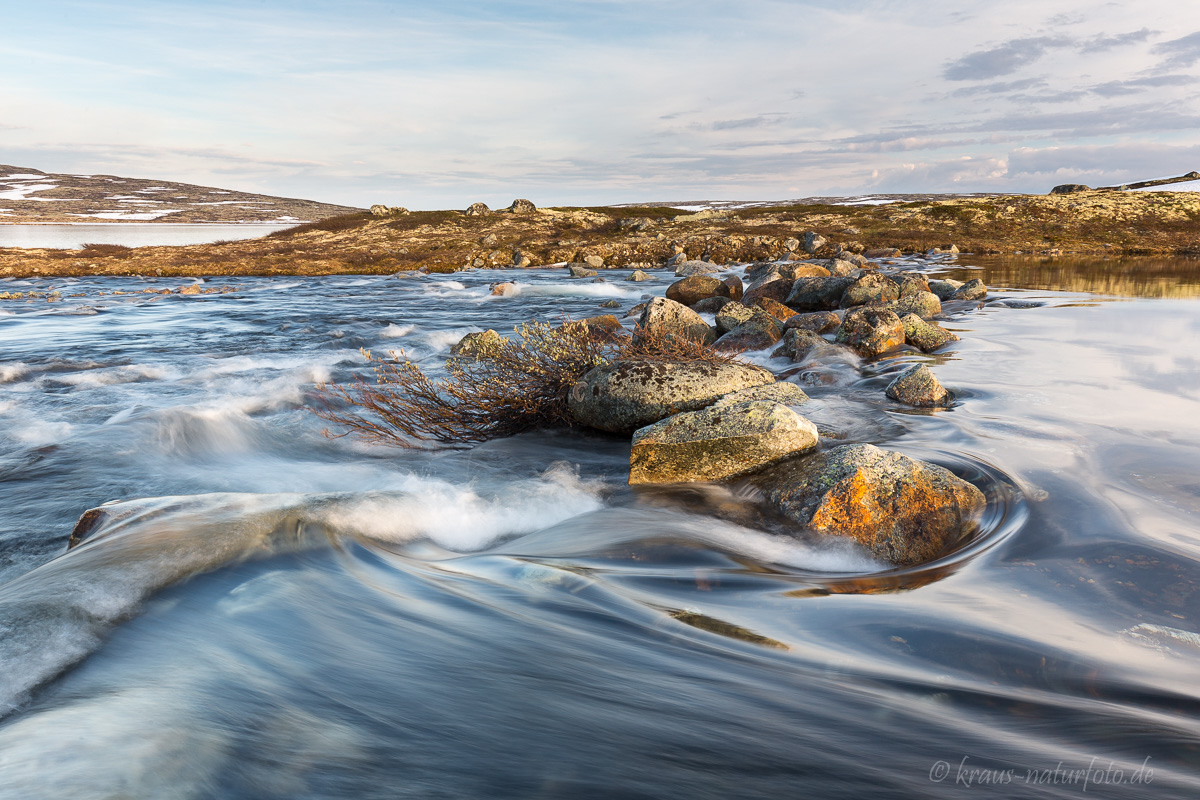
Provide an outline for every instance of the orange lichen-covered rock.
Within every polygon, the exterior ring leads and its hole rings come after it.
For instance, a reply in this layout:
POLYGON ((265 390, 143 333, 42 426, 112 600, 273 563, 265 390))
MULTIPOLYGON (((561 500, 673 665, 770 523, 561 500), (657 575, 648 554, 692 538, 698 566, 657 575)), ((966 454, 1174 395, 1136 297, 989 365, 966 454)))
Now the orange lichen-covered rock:
POLYGON ((842 446, 773 468, 756 481, 764 491, 769 502, 789 518, 815 531, 850 538, 862 545, 879 558, 900 566, 919 564, 937 558, 972 529, 987 500, 979 489, 941 467, 866 444, 842 446))

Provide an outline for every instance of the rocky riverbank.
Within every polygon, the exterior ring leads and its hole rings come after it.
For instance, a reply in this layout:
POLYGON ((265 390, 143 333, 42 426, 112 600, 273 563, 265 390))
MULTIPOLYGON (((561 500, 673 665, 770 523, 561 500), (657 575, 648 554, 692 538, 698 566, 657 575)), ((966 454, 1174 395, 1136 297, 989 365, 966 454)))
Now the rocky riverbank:
POLYGON ((379 205, 375 210, 332 217, 253 240, 181 247, 124 248, 112 246, 72 250, 0 249, 0 276, 134 275, 159 276, 378 274, 420 269, 442 272, 469 267, 528 267, 577 262, 591 269, 661 266, 673 259, 728 263, 845 255, 873 257, 879 253, 946 251, 1063 256, 1071 254, 1200 254, 1200 201, 1195 193, 1094 191, 1065 195, 1033 196, 951 197, 874 205, 810 204, 711 209, 692 213, 669 207, 540 208, 528 201, 516 201, 508 209, 490 210, 478 203, 463 211, 409 211, 379 205))

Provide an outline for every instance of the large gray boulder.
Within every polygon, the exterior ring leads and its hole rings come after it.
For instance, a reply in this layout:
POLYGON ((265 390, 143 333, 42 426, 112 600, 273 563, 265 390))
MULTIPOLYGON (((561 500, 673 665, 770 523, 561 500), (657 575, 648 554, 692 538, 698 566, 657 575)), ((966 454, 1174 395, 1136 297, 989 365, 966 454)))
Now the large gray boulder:
POLYGON ((986 298, 987 294, 987 286, 979 279, 974 279, 967 282, 954 291, 951 299, 958 300, 980 300, 986 298))
POLYGON ((632 443, 629 484, 719 481, 752 472, 816 447, 819 442, 819 434, 812 423, 784 405, 767 401, 749 401, 678 414, 634 432, 632 443))
POLYGON ((813 311, 832 310, 837 308, 846 289, 856 281, 852 276, 830 276, 828 277, 803 277, 796 279, 784 303, 797 311, 813 311))
POLYGON ((666 297, 689 307, 702 300, 713 297, 719 296, 732 298, 732 286, 714 277, 706 275, 694 275, 679 280, 669 286, 665 293, 666 297))
POLYGON ((639 334, 684 338, 710 345, 716 338, 716 333, 696 312, 677 302, 666 298, 653 298, 647 302, 638 320, 639 334))
POLYGON ((575 420, 586 426, 615 433, 629 433, 677 413, 705 408, 732 392, 775 382, 774 374, 762 368, 738 363, 672 362, 637 359, 622 359, 600 366, 588 372, 572 387, 568 400, 569 411, 575 420))
POLYGON ((775 317, 758 307, 751 308, 752 315, 749 319, 718 338, 714 344, 715 349, 726 352, 739 352, 763 349, 778 342, 782 334, 783 326, 775 317))
POLYGON ((899 402, 916 407, 944 407, 953 403, 953 395, 943 387, 926 365, 920 364, 911 366, 895 378, 884 391, 888 397, 899 402))
POLYGON ((841 325, 841 316, 831 311, 825 312, 813 312, 797 314, 789 318, 785 323, 785 329, 795 329, 804 330, 819 334, 834 332, 841 325))
POLYGON ((811 530, 854 540, 884 561, 903 566, 925 563, 942 555, 972 530, 987 502, 979 489, 939 466, 865 444, 843 446, 788 462, 771 469, 755 481, 771 504, 789 518, 811 530))

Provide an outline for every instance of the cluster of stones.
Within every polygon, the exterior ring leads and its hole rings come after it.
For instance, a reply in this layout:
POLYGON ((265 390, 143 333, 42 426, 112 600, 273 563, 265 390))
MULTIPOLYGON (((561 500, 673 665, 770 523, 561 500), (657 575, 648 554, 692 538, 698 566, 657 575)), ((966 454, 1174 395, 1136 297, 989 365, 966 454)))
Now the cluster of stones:
MULTIPOLYGON (((823 449, 816 425, 801 414, 809 396, 796 384, 778 380, 770 370, 741 362, 622 359, 594 368, 573 385, 568 402, 571 415, 582 426, 632 437, 629 483, 635 485, 739 480, 752 482, 775 510, 808 530, 853 539, 882 560, 898 565, 922 564, 949 550, 971 530, 986 503, 980 490, 941 467, 863 443, 823 449)), ((929 354, 958 338, 936 323, 944 302, 980 300, 988 291, 980 281, 929 280, 919 273, 883 270, 866 259, 847 252, 841 258, 751 264, 744 277, 723 274, 709 262, 678 259, 665 297, 654 297, 635 308, 638 322, 633 336, 683 337, 729 353, 775 348, 772 354, 800 362, 827 348, 846 348, 866 359, 906 347, 929 354), (712 314, 713 325, 700 314, 712 314)), ((954 398, 922 363, 902 371, 886 389, 887 397, 914 407, 949 406, 954 398)), ((580 321, 594 335, 629 335, 612 315, 580 321)), ((466 337, 455 352, 480 355, 500 337, 491 331, 466 337)), ((568 264, 567 271, 573 278, 596 278, 597 263, 568 264)), ((649 275, 634 273, 628 280, 646 280, 649 275)), ((804 246, 821 247, 823 242, 807 241, 804 246)))

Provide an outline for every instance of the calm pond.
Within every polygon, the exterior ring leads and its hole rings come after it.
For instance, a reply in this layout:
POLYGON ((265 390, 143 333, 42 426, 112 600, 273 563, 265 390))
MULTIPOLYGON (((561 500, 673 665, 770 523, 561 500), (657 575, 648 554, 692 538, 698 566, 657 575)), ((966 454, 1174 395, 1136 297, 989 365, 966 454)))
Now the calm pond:
POLYGON ((0 224, 0 247, 63 249, 77 249, 92 243, 125 245, 130 247, 153 246, 177 246, 258 238, 275 231, 295 226, 296 222, 278 224, 272 223, 218 224, 124 223, 63 225, 49 224, 0 224))
POLYGON ((473 271, 449 275, 225 280, 229 294, 112 294, 180 286, 179 281, 125 279, 0 280, 0 292, 59 291, 63 299, 0 303, 0 798, 203 797, 238 798, 720 798, 1200 797, 1200 354, 1200 274, 1195 261, 1042 261, 963 258, 956 262, 911 261, 912 269, 986 280, 987 302, 947 304, 944 325, 962 338, 936 355, 905 351, 866 363, 848 356, 795 365, 761 351, 750 358, 801 384, 813 399, 797 409, 852 442, 869 442, 943 464, 979 486, 990 499, 982 537, 929 565, 894 571, 844 547, 807 543, 753 523, 754 494, 720 489, 646 490, 627 487, 630 439, 578 431, 536 432, 467 449, 403 452, 321 435, 323 423, 309 412, 316 382, 370 378, 360 348, 403 351, 436 374, 453 343, 468 331, 598 313, 613 298, 618 316, 674 279, 664 270, 640 285, 608 270, 605 284, 566 279, 563 270, 473 271), (950 410, 918 411, 889 402, 882 391, 896 371, 921 360, 959 397, 950 410), (82 511, 119 500, 87 543, 67 552, 67 538, 82 511), (516 296, 492 297, 490 283, 517 281, 516 296))

